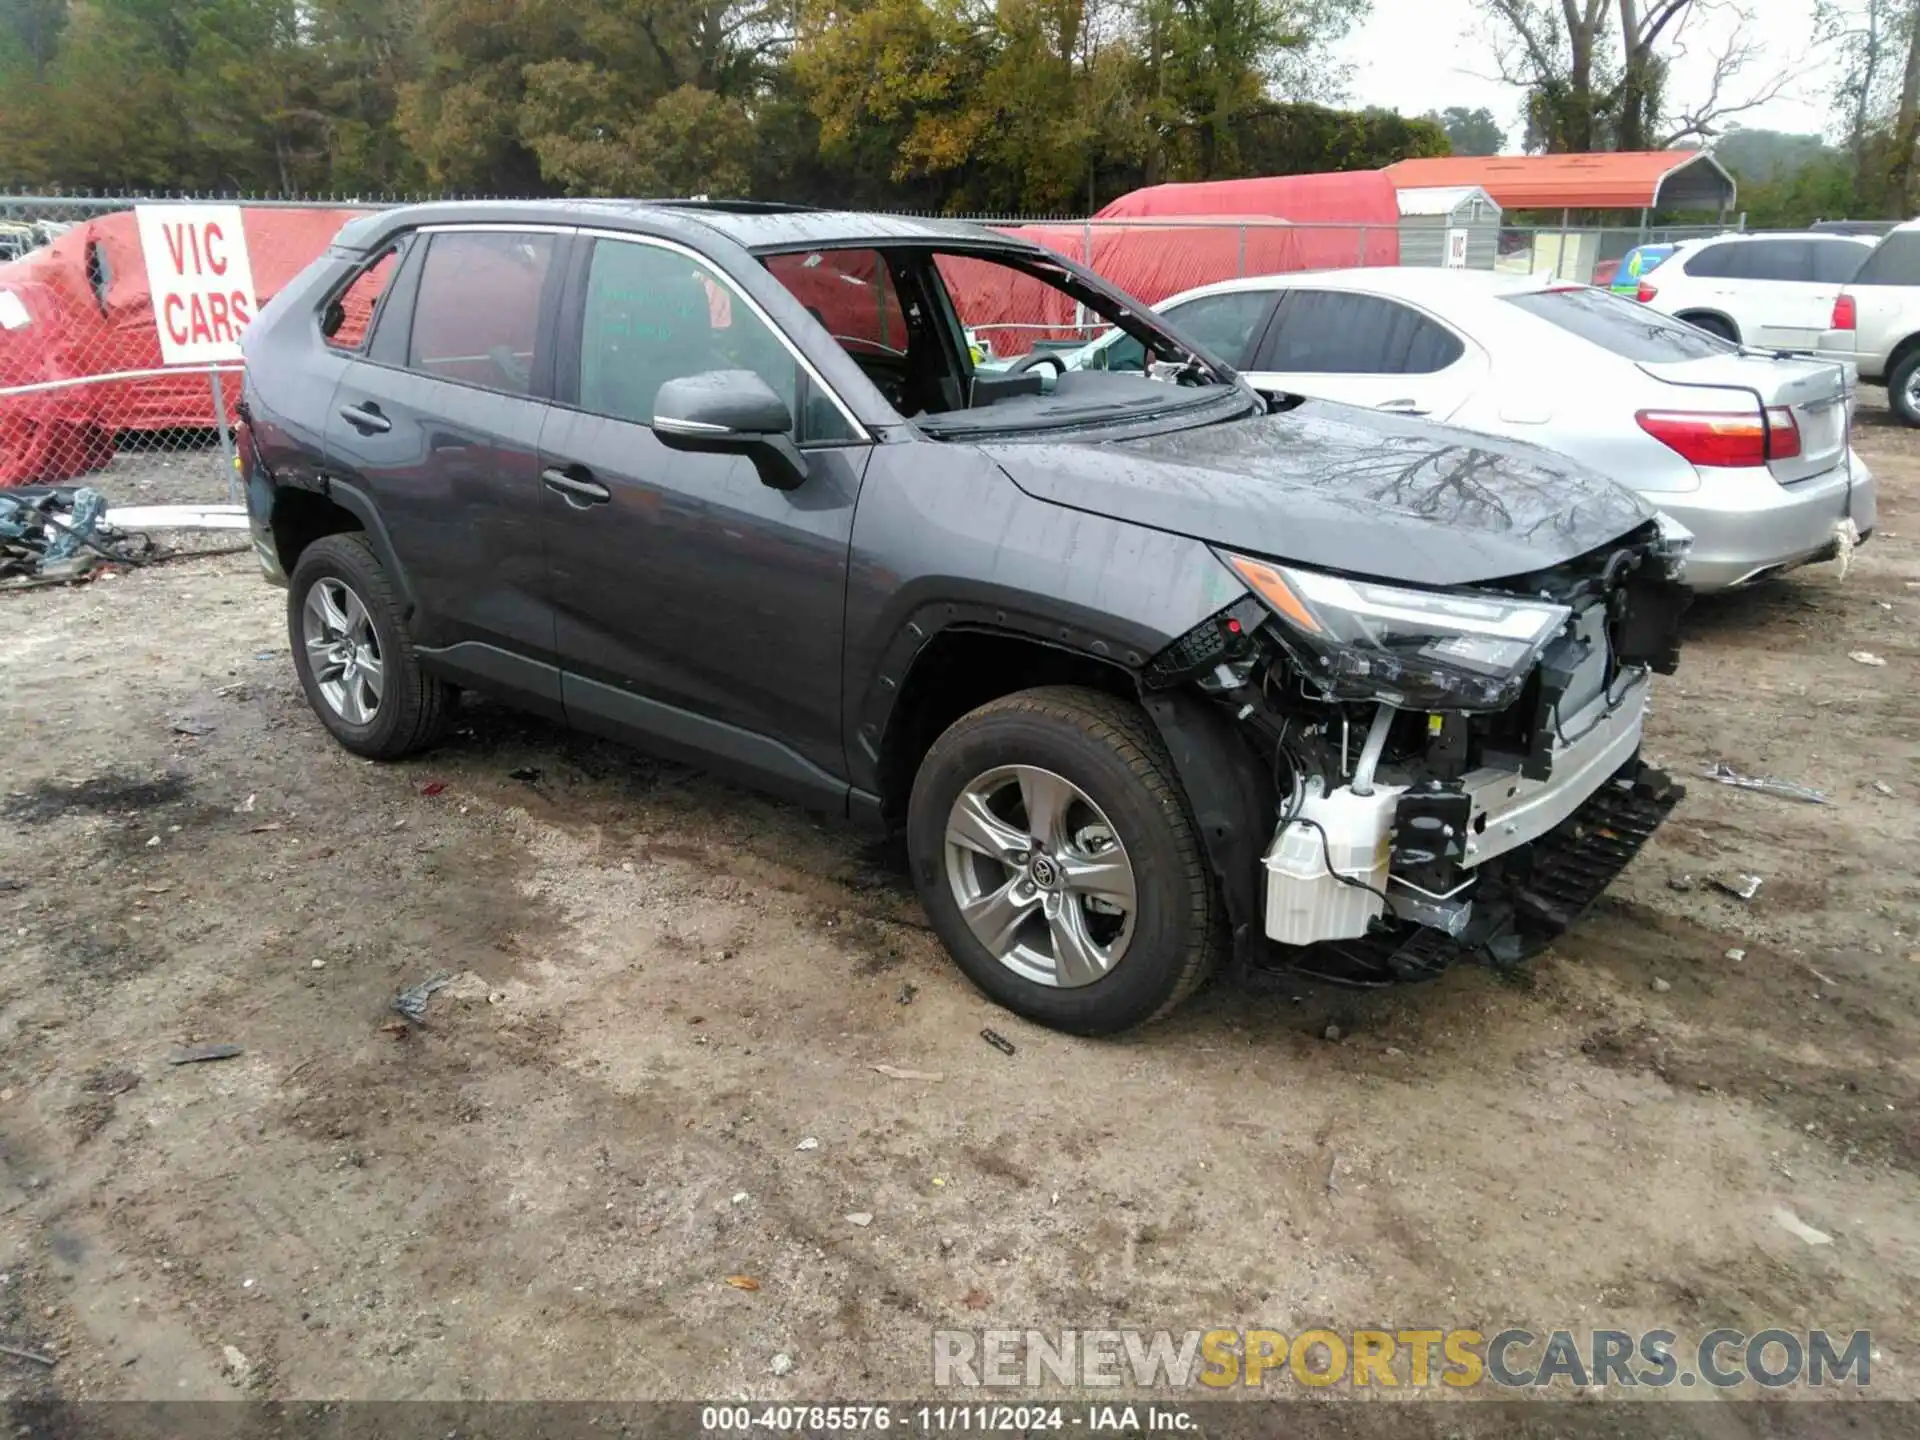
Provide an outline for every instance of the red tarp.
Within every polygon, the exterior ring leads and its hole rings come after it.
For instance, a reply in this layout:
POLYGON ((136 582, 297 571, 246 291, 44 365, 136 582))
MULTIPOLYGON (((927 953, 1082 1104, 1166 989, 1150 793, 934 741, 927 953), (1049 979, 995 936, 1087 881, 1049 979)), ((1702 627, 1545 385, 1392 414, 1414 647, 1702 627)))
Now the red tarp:
MULTIPOLYGON (((160 368, 161 358, 134 214, 124 211, 77 225, 49 246, 0 267, 0 290, 13 292, 27 313, 29 323, 11 328, 0 323, 0 389, 87 376, 160 368), (90 258, 99 287, 89 275, 90 258)), ((116 431, 209 427, 214 423, 208 378, 202 372, 78 386, 23 395, 0 395, 0 486, 63 480, 97 468, 111 458, 116 431)), ((320 253, 357 210, 242 208, 257 299, 262 305, 320 253)), ((229 411, 238 399, 238 384, 229 384, 226 395, 229 411)))
MULTIPOLYGON (((1241 276, 1399 263, 1397 191, 1379 170, 1153 186, 1124 195, 1097 213, 1091 226, 1064 223, 1016 227, 1007 230, 1084 264, 1120 288, 1152 305, 1194 287, 1241 276)), ((985 332, 999 355, 1025 353, 1037 338, 1070 338, 1091 332, 1073 329, 1073 303, 1037 282, 1027 282, 998 267, 962 261, 941 263, 965 323, 985 332), (1049 328, 1003 330, 1008 323, 1049 328)))

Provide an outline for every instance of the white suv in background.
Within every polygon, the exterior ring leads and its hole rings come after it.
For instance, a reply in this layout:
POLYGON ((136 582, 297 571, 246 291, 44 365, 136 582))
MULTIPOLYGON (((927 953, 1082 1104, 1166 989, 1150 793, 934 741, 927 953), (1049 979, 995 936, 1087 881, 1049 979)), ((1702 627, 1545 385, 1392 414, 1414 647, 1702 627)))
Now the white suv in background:
POLYGON ((1828 327, 1836 299, 1875 247, 1870 237, 1797 232, 1793 234, 1730 235, 1682 242, 1662 264, 1642 277, 1637 297, 1643 304, 1737 343, 1772 350, 1815 350, 1828 327))
POLYGON ((1821 355, 1854 362, 1862 379, 1887 385, 1890 410, 1905 424, 1920 427, 1920 221, 1910 221, 1895 228, 1881 240, 1855 276, 1836 298, 1827 332, 1820 339, 1821 355))

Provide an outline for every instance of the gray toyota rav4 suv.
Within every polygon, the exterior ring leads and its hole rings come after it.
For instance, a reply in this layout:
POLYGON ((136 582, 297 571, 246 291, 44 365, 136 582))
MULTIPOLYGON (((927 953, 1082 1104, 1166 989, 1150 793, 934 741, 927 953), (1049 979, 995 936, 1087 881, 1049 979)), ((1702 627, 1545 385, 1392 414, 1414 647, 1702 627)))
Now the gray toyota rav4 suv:
POLYGON ((434 743, 464 687, 680 758, 904 837, 914 884, 936 930, 968 977, 999 1002, 1042 1023, 1086 1034, 1118 1031, 1167 1012, 1224 960, 1242 969, 1300 968, 1361 983, 1426 977, 1461 954, 1510 965, 1568 926, 1643 844, 1680 792, 1638 755, 1651 672, 1672 669, 1681 607, 1677 541, 1629 491, 1540 449, 1252 388, 1209 352, 1244 315, 1171 323, 1053 252, 964 224, 744 204, 555 202, 431 204, 358 218, 249 328, 241 447, 255 547, 270 579, 286 586, 294 665, 319 720, 352 752, 392 760, 434 743), (998 326, 998 339, 1118 325, 1146 346, 1149 373, 1068 372, 1042 347, 991 375, 975 368, 967 330, 998 326))

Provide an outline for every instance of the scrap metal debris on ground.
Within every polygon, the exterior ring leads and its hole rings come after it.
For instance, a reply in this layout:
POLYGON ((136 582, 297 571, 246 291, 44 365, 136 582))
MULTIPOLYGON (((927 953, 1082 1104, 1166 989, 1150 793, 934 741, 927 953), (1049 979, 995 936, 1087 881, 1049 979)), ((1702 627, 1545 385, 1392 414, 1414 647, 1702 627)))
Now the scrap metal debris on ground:
POLYGON ((103 564, 139 565, 145 563, 154 546, 148 537, 127 534, 106 523, 107 496, 88 487, 30 486, 0 491, 0 586, 15 588, 70 582, 84 577, 103 564))
POLYGON ((449 974, 441 974, 402 991, 393 1002, 393 1009, 408 1020, 416 1024, 425 1024, 427 1003, 432 995, 452 982, 453 976, 449 974))
POLYGON ((57 1357, 47 1355, 34 1351, 0 1343, 0 1354, 51 1368, 57 1364, 57 1357))
POLYGON ((121 531, 162 529, 171 530, 246 530, 249 524, 245 507, 237 504, 173 504, 169 505, 144 505, 116 507, 107 511, 104 522, 121 531))
POLYGON ((168 1056, 168 1063, 175 1066, 224 1060, 238 1057, 244 1053, 243 1048, 237 1044, 219 1043, 177 1049, 168 1056))
POLYGON ((945 1077, 944 1072, 924 1071, 881 1063, 870 1065, 871 1069, 892 1079, 937 1082, 943 1081, 945 1077))
POLYGON ((230 553, 219 551, 178 551, 157 547, 145 530, 210 531, 244 530, 249 525, 243 505, 155 505, 108 508, 107 496, 90 487, 39 485, 0 490, 0 588, 18 589, 83 581, 108 565, 139 566, 187 554, 230 553))
POLYGON ((1828 796, 1820 790, 1771 777, 1759 777, 1742 774, 1725 761, 1719 761, 1707 766, 1703 773, 1708 779, 1733 787, 1751 790, 1781 798, 1816 804, 1828 804, 1828 796))

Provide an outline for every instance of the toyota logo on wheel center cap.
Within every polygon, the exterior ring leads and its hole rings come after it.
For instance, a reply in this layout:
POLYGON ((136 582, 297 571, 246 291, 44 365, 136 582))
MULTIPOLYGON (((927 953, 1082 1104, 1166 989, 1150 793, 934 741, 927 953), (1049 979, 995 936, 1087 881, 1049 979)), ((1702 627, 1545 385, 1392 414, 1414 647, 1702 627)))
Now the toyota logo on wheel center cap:
POLYGON ((1031 858, 1029 864, 1029 873, 1034 883, 1041 888, 1051 889, 1057 886, 1060 880, 1060 872, 1054 861, 1045 855, 1036 853, 1031 858))

